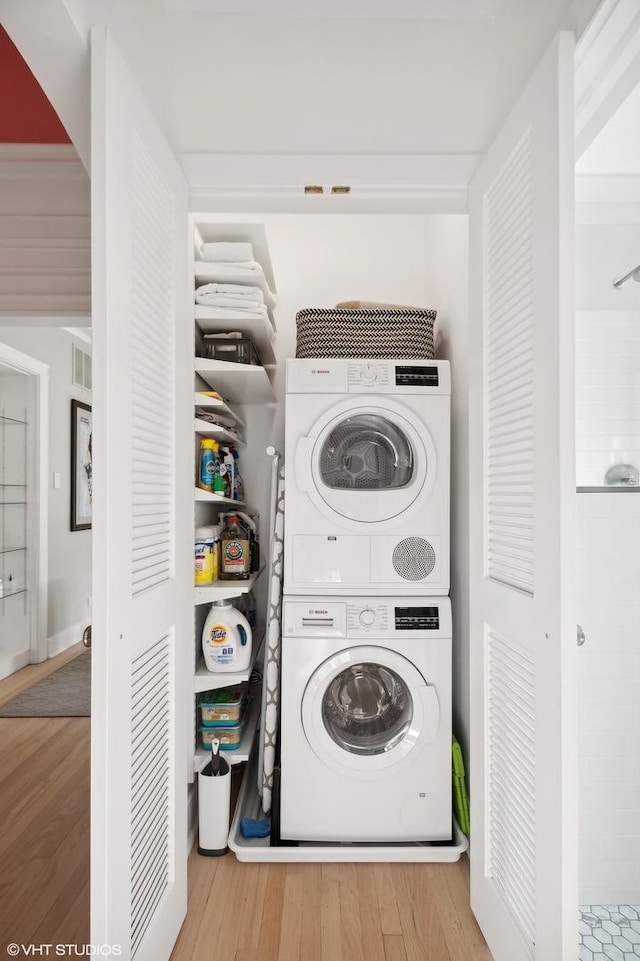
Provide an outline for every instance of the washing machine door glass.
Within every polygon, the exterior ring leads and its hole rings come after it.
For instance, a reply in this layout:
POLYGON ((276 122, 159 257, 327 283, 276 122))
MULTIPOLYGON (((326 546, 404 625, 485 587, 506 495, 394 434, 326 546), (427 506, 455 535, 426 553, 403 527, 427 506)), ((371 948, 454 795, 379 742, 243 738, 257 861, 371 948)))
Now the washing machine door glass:
POLYGON ((344 418, 330 430, 322 445, 319 457, 319 470, 323 482, 329 489, 354 490, 390 490, 404 487, 411 482, 414 471, 412 447, 399 425, 376 413, 363 413, 344 418))
POLYGON ((386 647, 366 644, 339 650, 322 661, 311 674, 304 690, 301 706, 301 719, 307 743, 317 756, 332 768, 340 768, 353 777, 370 777, 391 769, 398 771, 403 765, 411 763, 416 750, 435 739, 440 726, 440 709, 435 687, 428 683, 414 664, 404 656, 386 647))
POLYGON ((339 747, 353 754, 368 756, 382 754, 392 749, 402 740, 410 726, 413 714, 413 701, 408 687, 399 675, 390 668, 374 663, 358 663, 350 666, 335 677, 328 686, 323 698, 322 717, 328 734, 339 747))

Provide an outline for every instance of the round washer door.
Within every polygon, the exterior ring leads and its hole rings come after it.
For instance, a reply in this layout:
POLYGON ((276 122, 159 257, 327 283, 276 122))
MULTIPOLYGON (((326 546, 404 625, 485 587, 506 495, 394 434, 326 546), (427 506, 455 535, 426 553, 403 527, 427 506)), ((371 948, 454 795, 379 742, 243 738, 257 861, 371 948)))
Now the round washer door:
POLYGON ((318 421, 300 449, 302 456, 310 457, 310 481, 308 492, 315 505, 330 519, 364 524, 390 521, 412 508, 419 509, 431 492, 436 478, 437 461, 435 446, 427 429, 409 409, 390 400, 373 398, 346 401, 333 407, 318 421))
POLYGON ((435 739, 439 726, 440 711, 436 693, 413 664, 400 654, 383 647, 359 646, 346 649, 331 656, 316 669, 308 682, 303 695, 301 709, 303 729, 308 742, 315 754, 332 768, 337 766, 348 770, 351 775, 369 776, 409 761, 412 752, 435 739))

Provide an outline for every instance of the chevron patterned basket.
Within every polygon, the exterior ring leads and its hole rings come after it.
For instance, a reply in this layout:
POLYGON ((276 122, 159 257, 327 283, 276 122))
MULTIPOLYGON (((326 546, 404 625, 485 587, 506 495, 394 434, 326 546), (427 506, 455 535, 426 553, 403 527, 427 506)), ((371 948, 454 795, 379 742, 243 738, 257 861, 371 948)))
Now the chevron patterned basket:
POLYGON ((432 359, 434 355, 434 324, 436 317, 436 310, 413 308, 372 308, 350 309, 306 308, 296 314, 297 335, 296 358, 362 358, 385 359, 432 359))

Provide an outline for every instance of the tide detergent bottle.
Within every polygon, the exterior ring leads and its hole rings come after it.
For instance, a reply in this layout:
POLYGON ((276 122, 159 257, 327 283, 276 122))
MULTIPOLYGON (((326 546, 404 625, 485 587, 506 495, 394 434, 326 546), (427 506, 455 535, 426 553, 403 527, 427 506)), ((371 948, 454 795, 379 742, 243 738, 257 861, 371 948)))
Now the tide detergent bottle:
POLYGON ((217 673, 233 673, 247 671, 251 663, 252 633, 249 623, 242 613, 232 606, 229 599, 214 602, 205 621, 202 638, 203 653, 207 670, 217 673))

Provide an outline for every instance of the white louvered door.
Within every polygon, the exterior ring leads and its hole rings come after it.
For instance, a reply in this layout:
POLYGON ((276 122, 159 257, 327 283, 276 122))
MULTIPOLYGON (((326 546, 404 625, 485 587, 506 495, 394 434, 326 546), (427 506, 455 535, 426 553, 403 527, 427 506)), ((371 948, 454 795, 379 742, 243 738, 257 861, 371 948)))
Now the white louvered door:
POLYGON ((120 945, 122 959, 160 961, 169 957, 186 911, 187 822, 186 817, 186 672, 191 648, 192 610, 189 603, 192 545, 186 516, 192 496, 188 467, 192 458, 189 410, 192 382, 187 316, 187 193, 185 179, 110 37, 104 30, 92 34, 92 284, 94 347, 94 590, 92 711, 91 940, 94 945, 120 945))
POLYGON ((475 176, 470 189, 471 254, 470 397, 471 554, 470 558, 471 730, 471 901, 495 961, 574 961, 576 956, 577 864, 576 706, 575 683, 576 632, 572 585, 574 474, 573 379, 573 37, 561 33, 542 61, 475 176))

